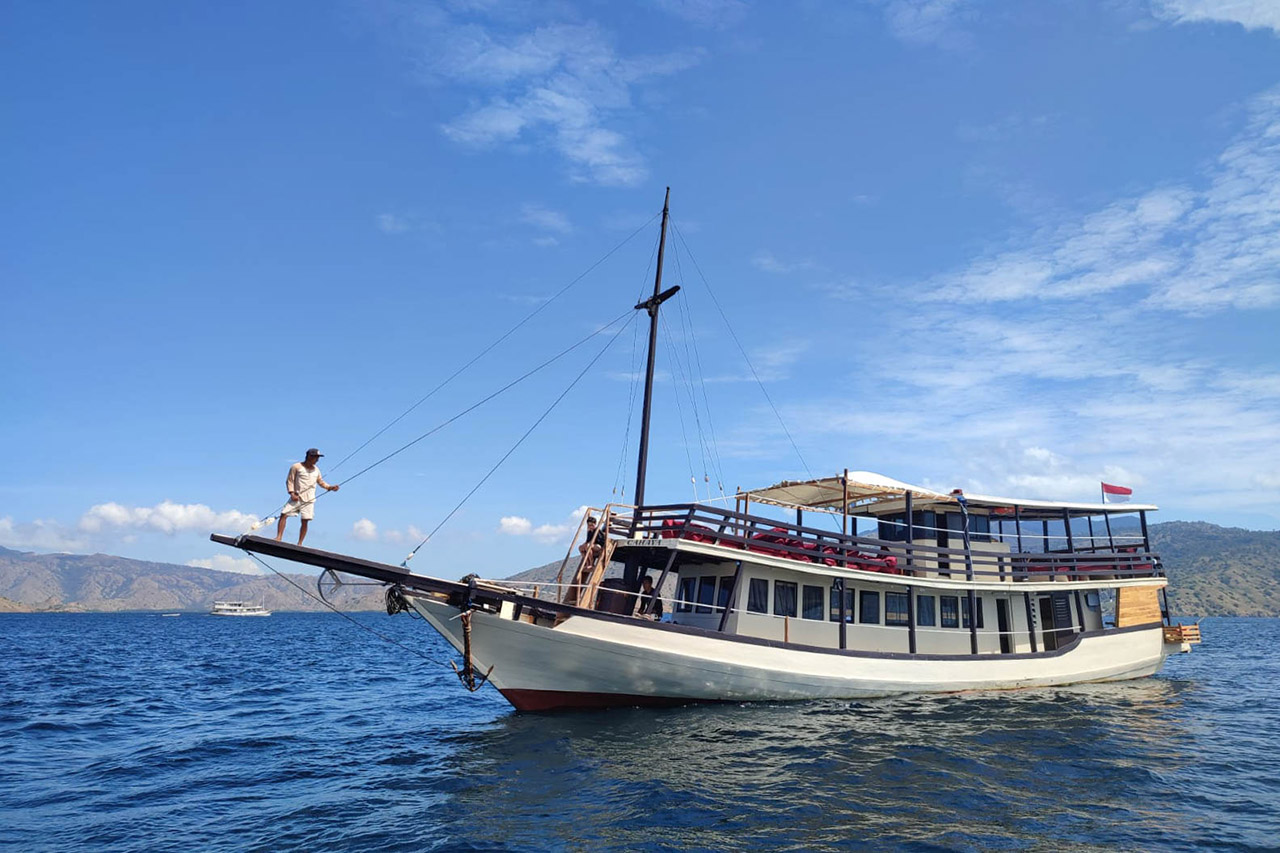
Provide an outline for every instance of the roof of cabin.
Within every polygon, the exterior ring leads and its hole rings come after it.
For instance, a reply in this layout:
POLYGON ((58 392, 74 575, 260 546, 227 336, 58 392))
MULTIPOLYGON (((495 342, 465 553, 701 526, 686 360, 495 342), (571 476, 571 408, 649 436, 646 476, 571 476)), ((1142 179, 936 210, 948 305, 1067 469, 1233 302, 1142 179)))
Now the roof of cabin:
MULTIPOLYGON (((848 471, 845 477, 839 476, 799 481, 785 481, 763 488, 741 492, 740 496, 759 502, 788 507, 841 512, 847 496, 847 509, 854 513, 880 515, 904 511, 906 493, 911 492, 913 509, 937 508, 941 505, 957 505, 959 492, 945 493, 926 487, 909 484, 877 473, 865 471, 848 471)), ((1037 500, 962 493, 970 512, 1012 516, 1015 507, 1022 519, 1061 518, 1064 508, 1073 516, 1126 513, 1157 510, 1156 505, 1125 503, 1089 503, 1037 500)))

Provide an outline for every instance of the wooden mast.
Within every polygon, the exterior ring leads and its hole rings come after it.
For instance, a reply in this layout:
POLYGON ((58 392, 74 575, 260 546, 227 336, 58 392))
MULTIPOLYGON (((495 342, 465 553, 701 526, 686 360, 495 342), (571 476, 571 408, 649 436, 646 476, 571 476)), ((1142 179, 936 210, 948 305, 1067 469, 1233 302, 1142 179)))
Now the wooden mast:
POLYGON ((681 289, 677 286, 661 293, 665 244, 669 215, 669 204, 670 188, 667 187, 662 214, 660 241, 657 257, 657 265, 653 295, 650 299, 636 305, 635 310, 646 310, 650 318, 647 364, 642 409, 642 420, 639 446, 636 487, 634 493, 635 506, 640 507, 644 504, 653 384, 655 369, 659 306, 681 289))

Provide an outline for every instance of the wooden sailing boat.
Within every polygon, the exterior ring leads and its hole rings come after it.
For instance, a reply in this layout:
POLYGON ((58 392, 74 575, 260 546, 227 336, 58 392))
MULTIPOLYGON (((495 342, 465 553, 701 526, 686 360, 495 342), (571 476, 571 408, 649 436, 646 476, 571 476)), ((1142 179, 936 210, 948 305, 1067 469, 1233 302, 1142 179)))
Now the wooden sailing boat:
POLYGON ((669 208, 669 189, 664 204, 653 296, 634 307, 650 315, 649 339, 634 505, 611 504, 589 511, 601 518, 607 539, 577 562, 572 544, 552 599, 520 583, 477 579, 453 581, 419 575, 398 567, 253 536, 211 536, 221 544, 385 583, 389 611, 416 611, 464 657, 458 674, 469 689, 489 682, 519 710, 541 710, 698 702, 870 697, 897 693, 1017 688, 1137 678, 1158 672, 1168 654, 1187 651, 1199 638, 1198 627, 1173 624, 1163 594, 1168 581, 1148 538, 1147 515, 1155 506, 1056 502, 935 491, 870 472, 853 472, 739 492, 733 510, 704 503, 646 505, 645 486, 659 310, 680 288, 661 289, 669 208), (677 589, 662 602, 669 619, 655 620, 653 600, 640 598, 641 579, 647 571, 658 574, 657 590, 677 589), (621 580, 603 579, 611 560, 625 566, 621 580), (1112 525, 1120 513, 1137 514, 1137 527, 1112 525), (875 522, 875 536, 858 535, 857 519, 875 522), (824 518, 840 520, 839 533, 816 524, 824 518))

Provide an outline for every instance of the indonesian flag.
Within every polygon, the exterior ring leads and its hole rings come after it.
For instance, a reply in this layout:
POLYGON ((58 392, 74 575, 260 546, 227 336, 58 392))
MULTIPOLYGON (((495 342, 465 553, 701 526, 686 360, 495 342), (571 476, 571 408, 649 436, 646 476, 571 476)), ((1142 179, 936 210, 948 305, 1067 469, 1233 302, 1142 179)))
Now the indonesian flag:
POLYGON ((1103 482, 1101 484, 1102 495, 1104 503, 1120 503, 1129 501, 1132 494, 1132 489, 1124 486, 1114 485, 1103 482))

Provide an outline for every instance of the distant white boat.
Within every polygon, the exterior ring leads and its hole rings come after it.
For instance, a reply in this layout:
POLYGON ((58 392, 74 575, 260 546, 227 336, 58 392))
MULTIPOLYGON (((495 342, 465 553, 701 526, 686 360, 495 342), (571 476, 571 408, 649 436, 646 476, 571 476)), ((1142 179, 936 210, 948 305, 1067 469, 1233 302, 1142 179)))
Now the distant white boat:
POLYGON ((178 617, 182 614, 178 613, 164 613, 160 615, 163 617, 178 617))
POLYGON ((264 604, 257 604, 241 601, 214 601, 210 616, 259 616, 263 617, 272 615, 270 611, 265 608, 264 604))

